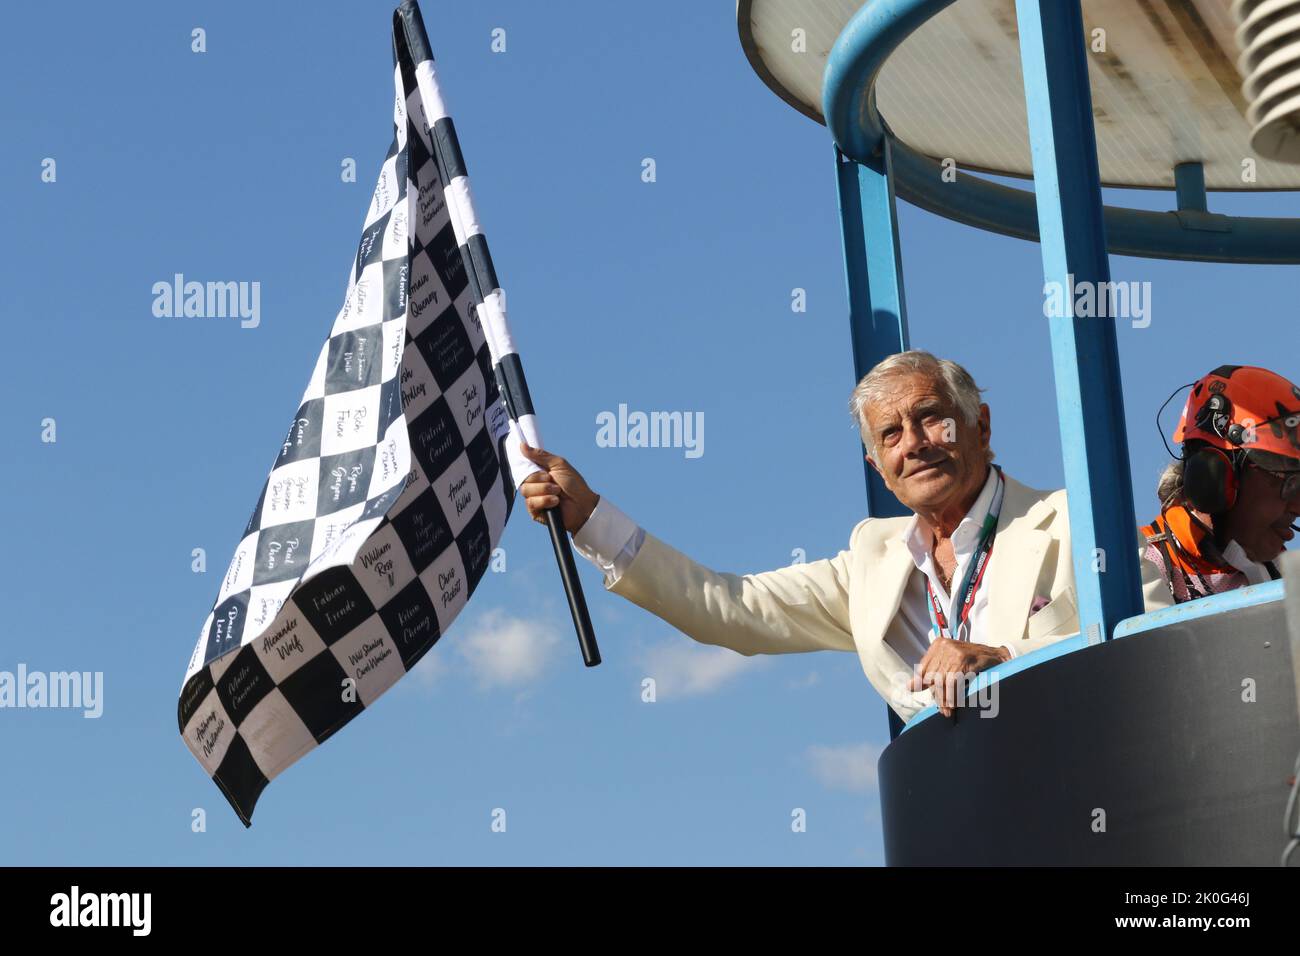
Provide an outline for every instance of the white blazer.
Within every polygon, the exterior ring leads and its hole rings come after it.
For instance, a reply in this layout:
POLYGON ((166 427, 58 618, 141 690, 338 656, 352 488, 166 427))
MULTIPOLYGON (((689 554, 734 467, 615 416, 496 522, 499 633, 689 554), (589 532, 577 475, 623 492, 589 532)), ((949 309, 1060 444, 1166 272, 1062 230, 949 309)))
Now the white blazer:
MULTIPOLYGON (((867 679, 904 720, 935 701, 931 690, 907 691, 912 672, 888 641, 909 576, 918 572, 902 536, 910 518, 864 518, 851 532, 848 548, 831 558, 750 574, 719 573, 703 566, 648 532, 629 566, 607 589, 641 606, 700 643, 726 647, 746 655, 829 650, 856 651, 867 679)), ((1021 656, 1080 632, 1064 489, 1048 493, 1028 488, 1006 475, 1006 489, 985 585, 989 590, 989 623, 1000 644, 1012 643, 1021 656), (1049 597, 1049 602, 1030 615, 1035 596, 1049 597)), ((1153 566, 1143 560, 1143 588, 1149 609, 1173 602, 1153 566)))

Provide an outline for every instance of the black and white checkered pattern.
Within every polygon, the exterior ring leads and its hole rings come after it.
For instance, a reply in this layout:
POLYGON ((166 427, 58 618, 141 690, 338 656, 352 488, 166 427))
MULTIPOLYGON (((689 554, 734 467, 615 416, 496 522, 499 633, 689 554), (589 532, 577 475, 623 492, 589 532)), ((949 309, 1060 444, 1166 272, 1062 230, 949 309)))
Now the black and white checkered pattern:
POLYGON ((177 715, 183 739, 246 824, 266 783, 361 712, 409 670, 449 627, 480 581, 511 512, 517 484, 538 469, 517 451, 521 437, 541 447, 523 375, 506 325, 504 302, 472 204, 463 159, 442 100, 418 7, 409 1, 394 14, 395 134, 369 208, 343 303, 199 638, 181 689, 177 715))

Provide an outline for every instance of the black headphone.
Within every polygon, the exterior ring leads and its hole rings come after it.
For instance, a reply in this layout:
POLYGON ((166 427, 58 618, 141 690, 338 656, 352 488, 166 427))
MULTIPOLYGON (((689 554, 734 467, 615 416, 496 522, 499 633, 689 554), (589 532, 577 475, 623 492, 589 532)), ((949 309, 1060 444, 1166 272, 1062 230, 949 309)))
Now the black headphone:
POLYGON ((1218 435, 1235 448, 1231 452, 1199 441, 1185 443, 1185 460, 1183 478, 1183 494, 1188 503, 1196 510, 1213 515, 1229 511, 1236 502, 1245 453, 1240 449, 1246 438, 1246 431, 1241 424, 1232 422, 1232 404, 1225 394, 1218 392, 1210 396, 1197 412, 1196 427, 1218 435))

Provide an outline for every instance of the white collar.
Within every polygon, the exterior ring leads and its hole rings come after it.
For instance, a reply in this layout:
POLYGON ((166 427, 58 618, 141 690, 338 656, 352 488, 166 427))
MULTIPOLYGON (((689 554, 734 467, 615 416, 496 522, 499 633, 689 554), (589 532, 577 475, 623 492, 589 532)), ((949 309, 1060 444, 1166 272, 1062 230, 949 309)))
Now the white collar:
POLYGON ((1263 583, 1271 580, 1271 576, 1263 564, 1255 562, 1248 558, 1244 550, 1234 539, 1221 551, 1225 560, 1247 577, 1249 584, 1263 583))
MULTIPOLYGON (((990 465, 985 483, 973 505, 954 530, 951 539, 956 560, 959 565, 972 554, 979 540, 979 533, 991 507, 998 483, 997 470, 990 465)), ((919 516, 914 514, 911 520, 904 528, 900 536, 908 548, 916 567, 924 572, 932 562, 931 548, 934 540, 921 532, 919 516)))

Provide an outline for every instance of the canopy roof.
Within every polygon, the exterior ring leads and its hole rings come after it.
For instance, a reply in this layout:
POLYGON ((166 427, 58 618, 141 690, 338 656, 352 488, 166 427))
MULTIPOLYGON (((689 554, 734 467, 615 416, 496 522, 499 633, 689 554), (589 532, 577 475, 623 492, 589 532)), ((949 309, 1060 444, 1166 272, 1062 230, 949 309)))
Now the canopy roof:
MULTIPOLYGON (((1106 186, 1174 188, 1174 165, 1185 162, 1203 162, 1207 189, 1300 189, 1300 167, 1258 158, 1251 147, 1230 0, 1084 0, 1082 7, 1087 34, 1103 28, 1105 49, 1089 58, 1100 174, 1106 186), (1255 182, 1243 181, 1243 160, 1254 159, 1255 182)), ((1031 166, 1014 0, 957 0, 905 40, 887 60, 876 84, 878 110, 899 140, 936 159, 951 158, 962 168, 1030 178, 1031 166)), ((822 122, 822 80, 829 53, 842 29, 865 0, 737 0, 740 40, 755 71, 781 98, 812 119, 822 122), (804 30, 805 52, 795 50, 795 29, 804 30)))

